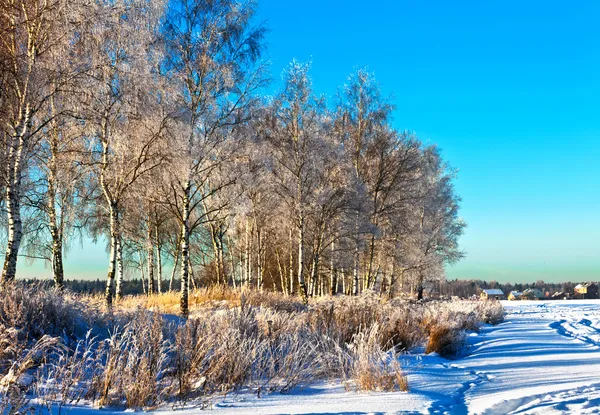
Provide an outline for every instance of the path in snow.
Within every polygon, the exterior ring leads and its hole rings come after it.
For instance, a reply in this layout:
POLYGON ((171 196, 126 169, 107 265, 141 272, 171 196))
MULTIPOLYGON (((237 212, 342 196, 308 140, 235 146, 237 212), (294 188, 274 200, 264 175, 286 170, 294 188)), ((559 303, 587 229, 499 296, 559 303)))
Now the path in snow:
POLYGON ((286 395, 275 394, 260 399, 242 395, 232 396, 214 405, 214 414, 375 414, 394 413, 469 414, 517 414, 600 413, 600 301, 524 302, 503 302, 507 312, 506 321, 498 326, 487 326, 479 333, 468 337, 468 356, 451 362, 436 356, 408 357, 404 359, 409 372, 410 393, 383 393, 359 394, 345 392, 341 385, 321 385, 286 395))
POLYGON ((600 301, 586 301, 532 302, 504 302, 507 313, 506 322, 498 326, 484 329, 479 341, 472 346, 469 356, 455 363, 461 367, 476 372, 483 372, 491 380, 469 390, 465 395, 471 413, 501 414, 514 413, 537 413, 541 414, 564 413, 600 413, 600 301))

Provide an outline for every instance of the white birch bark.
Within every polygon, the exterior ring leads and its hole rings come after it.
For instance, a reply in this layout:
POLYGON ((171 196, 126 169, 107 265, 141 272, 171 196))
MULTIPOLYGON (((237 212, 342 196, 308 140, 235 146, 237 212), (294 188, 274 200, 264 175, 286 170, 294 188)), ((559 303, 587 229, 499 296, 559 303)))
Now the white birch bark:
POLYGON ((29 106, 22 102, 20 114, 20 122, 15 135, 10 137, 11 143, 9 150, 8 161, 8 181, 6 189, 6 204, 8 224, 8 229, 7 246, 1 280, 2 284, 12 282, 16 277, 16 271, 18 255, 22 237, 22 227, 20 197, 21 197, 22 165, 23 154, 25 150, 26 138, 30 115, 29 106))
POLYGON ((181 242, 181 285, 180 308, 181 314, 186 318, 189 314, 189 271, 190 267, 189 248, 189 238, 190 234, 189 227, 190 203, 191 185, 190 181, 187 181, 184 186, 184 191, 182 207, 181 242))

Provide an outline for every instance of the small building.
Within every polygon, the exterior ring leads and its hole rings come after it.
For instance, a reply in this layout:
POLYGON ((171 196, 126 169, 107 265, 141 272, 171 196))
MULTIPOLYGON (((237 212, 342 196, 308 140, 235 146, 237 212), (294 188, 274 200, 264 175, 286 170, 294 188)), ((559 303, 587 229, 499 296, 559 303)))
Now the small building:
POLYGON ((520 299, 521 295, 522 297, 522 292, 516 291, 511 291, 508 296, 508 300, 510 300, 512 301, 520 299))
POLYGON ((534 288, 531 288, 527 289, 522 292, 521 299, 534 300, 539 300, 544 298, 544 294, 540 289, 534 288))
POLYGON ((498 289, 484 289, 479 297, 484 300, 489 300, 493 299, 500 300, 505 299, 505 295, 502 290, 498 289))
POLYGON ((594 299, 598 298, 598 288, 596 284, 592 283, 584 283, 582 284, 578 284, 574 289, 574 293, 576 298, 589 299, 594 299))
POLYGON ((564 292, 560 291, 561 292, 556 292, 550 297, 553 299, 559 300, 562 299, 569 299, 570 295, 568 292, 564 292))

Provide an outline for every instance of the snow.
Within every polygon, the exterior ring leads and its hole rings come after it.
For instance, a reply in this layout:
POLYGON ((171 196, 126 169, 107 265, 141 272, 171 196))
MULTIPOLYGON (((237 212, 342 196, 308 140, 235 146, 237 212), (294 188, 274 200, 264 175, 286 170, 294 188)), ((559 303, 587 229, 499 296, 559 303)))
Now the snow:
MULTIPOLYGON (((321 383, 286 394, 272 394, 259 398, 247 391, 214 400, 211 410, 202 410, 198 407, 181 410, 166 409, 154 412, 162 415, 208 413, 218 415, 259 414, 401 414, 409 413, 442 414, 600 414, 600 300, 573 300, 569 301, 505 301, 506 321, 496 326, 486 326, 478 333, 470 333, 467 337, 467 348, 463 358, 448 361, 436 355, 413 354, 401 356, 402 362, 408 375, 410 391, 394 393, 358 393, 347 390, 341 382, 321 383)), ((77 408, 67 412, 76 415, 88 415, 96 412, 90 409, 77 408)))
POLYGON ((341 385, 324 385, 287 395, 274 395, 259 399, 246 396, 231 396, 215 406, 215 414, 259 414, 374 413, 507 414, 600 413, 600 301, 596 300, 574 301, 529 301, 503 302, 507 314, 505 322, 496 326, 485 326, 480 333, 468 336, 468 347, 465 357, 451 361, 435 356, 407 356, 402 359, 409 374, 409 393, 396 393, 360 394, 345 391, 341 385))

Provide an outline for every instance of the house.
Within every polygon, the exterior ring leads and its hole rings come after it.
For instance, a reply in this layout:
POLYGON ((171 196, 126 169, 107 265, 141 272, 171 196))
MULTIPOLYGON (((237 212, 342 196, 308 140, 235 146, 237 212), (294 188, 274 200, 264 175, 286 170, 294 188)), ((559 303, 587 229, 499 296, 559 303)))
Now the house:
POLYGON ((578 284, 574 289, 574 293, 576 298, 589 299, 594 299, 598 298, 598 288, 596 284, 592 283, 584 283, 582 284, 578 284))
POLYGON ((570 294, 568 292, 564 292, 560 291, 562 292, 557 292, 552 295, 551 298, 554 299, 568 299, 570 298, 570 294))
POLYGON ((505 299, 505 295, 502 290, 498 289, 484 289, 481 294, 480 297, 481 299, 486 300, 494 299, 498 300, 505 299))
POLYGON ((539 300, 544 298, 544 294, 540 289, 534 288, 531 288, 524 290, 521 296, 521 299, 534 300, 539 300))
POLYGON ((513 301, 521 298, 522 292, 516 291, 512 291, 509 293, 508 300, 509 300, 513 301))

